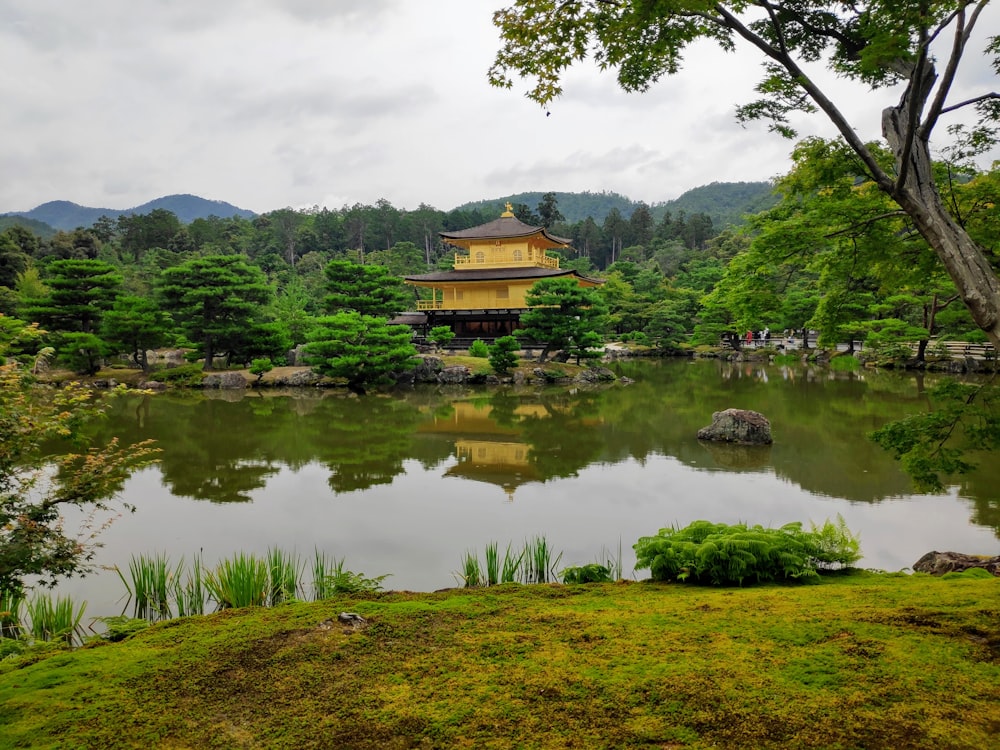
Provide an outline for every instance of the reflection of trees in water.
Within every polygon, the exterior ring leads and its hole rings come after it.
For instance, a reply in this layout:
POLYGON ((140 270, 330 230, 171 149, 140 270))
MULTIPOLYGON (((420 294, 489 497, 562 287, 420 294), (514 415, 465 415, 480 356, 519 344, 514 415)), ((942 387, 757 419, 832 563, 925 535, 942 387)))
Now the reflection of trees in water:
POLYGON ((327 393, 308 397, 273 396, 261 397, 250 395, 234 400, 193 395, 174 397, 170 395, 124 399, 115 408, 115 432, 125 439, 154 438, 162 451, 160 465, 164 483, 176 495, 219 502, 245 501, 284 465, 294 469, 319 460, 331 470, 330 485, 335 492, 347 492, 389 482, 403 471, 403 461, 409 456, 418 413, 414 407, 396 399, 374 396, 361 399, 327 393))
MULTIPOLYGON (((429 469, 454 456, 459 439, 525 444, 530 473, 493 451, 494 462, 512 466, 491 474, 486 467, 462 467, 465 476, 475 470, 495 484, 574 476, 589 464, 634 459, 642 464, 652 455, 671 456, 693 470, 758 471, 765 465, 779 477, 814 494, 867 502, 912 494, 911 484, 890 456, 865 438, 869 431, 927 405, 921 389, 944 375, 924 374, 924 384, 912 374, 865 372, 863 378, 824 377, 821 370, 801 371, 795 379, 781 377, 779 367, 767 381, 744 377, 723 379, 717 362, 665 361, 615 365, 637 382, 594 390, 575 390, 565 387, 482 389, 417 389, 401 394, 351 397, 340 391, 247 394, 232 402, 213 394, 177 392, 116 401, 109 420, 98 426, 99 439, 117 435, 124 443, 154 438, 161 449, 163 481, 176 494, 222 502, 250 499, 282 465, 294 469, 316 462, 328 467, 330 488, 339 494, 387 484, 403 473, 406 459, 415 459, 429 469), (722 455, 699 444, 695 432, 710 423, 712 412, 731 407, 755 409, 770 418, 775 440, 768 457, 722 455)), ((970 499, 974 523, 1000 530, 1000 504, 995 493, 1000 465, 985 455, 980 472, 962 481, 961 496, 970 499)))
POLYGON ((392 482, 395 477, 403 473, 403 462, 411 456, 411 448, 420 412, 404 403, 391 398, 368 396, 363 398, 349 400, 321 412, 322 421, 314 424, 318 457, 330 470, 329 485, 335 493, 350 492, 392 482))
POLYGON ((959 496, 969 501, 972 507, 971 521, 975 524, 992 528, 996 536, 1000 539, 1000 499, 997 495, 997 484, 992 481, 984 481, 978 478, 974 478, 961 483, 959 490, 959 496))
POLYGON ((522 440, 530 447, 528 458, 535 470, 543 479, 576 476, 580 470, 597 460, 604 447, 604 438, 599 414, 600 390, 572 393, 567 392, 547 394, 538 398, 545 415, 529 415, 520 422, 522 440))

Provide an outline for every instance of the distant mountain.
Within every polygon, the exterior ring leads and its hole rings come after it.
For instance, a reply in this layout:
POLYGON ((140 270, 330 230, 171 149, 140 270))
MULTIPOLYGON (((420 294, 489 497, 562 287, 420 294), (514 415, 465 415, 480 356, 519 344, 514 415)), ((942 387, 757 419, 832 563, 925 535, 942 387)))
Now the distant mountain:
MULTIPOLYGON (((656 203, 650 206, 651 215, 659 222, 667 211, 675 216, 682 211, 686 214, 703 213, 709 215, 717 228, 742 224, 744 215, 757 213, 775 205, 778 199, 772 192, 772 185, 767 182, 715 182, 708 185, 692 189, 673 200, 656 203)), ((574 224, 591 217, 598 225, 602 223, 613 208, 617 208, 624 218, 628 219, 640 203, 614 192, 588 192, 579 193, 555 192, 558 208, 567 223, 574 224)), ((514 204, 523 203, 534 211, 542 198, 544 192, 525 192, 497 198, 471 202, 458 206, 455 210, 479 210, 488 215, 495 212, 498 216, 506 202, 514 204)))
POLYGON ((125 209, 95 208, 82 206, 68 201, 53 201, 42 204, 29 211, 4 213, 0 217, 21 217, 43 223, 54 229, 70 231, 79 227, 90 227, 104 215, 116 220, 121 215, 147 214, 156 209, 168 210, 175 214, 182 223, 190 223, 195 219, 216 216, 222 218, 237 216, 244 218, 253 218, 255 213, 222 201, 210 200, 188 194, 161 197, 136 207, 125 209))

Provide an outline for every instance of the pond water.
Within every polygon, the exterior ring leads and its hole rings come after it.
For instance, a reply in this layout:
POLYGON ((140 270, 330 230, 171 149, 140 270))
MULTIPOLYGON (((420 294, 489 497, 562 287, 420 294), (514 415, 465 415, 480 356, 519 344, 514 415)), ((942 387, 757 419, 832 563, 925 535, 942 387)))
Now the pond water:
MULTIPOLYGON (((98 565, 127 567, 132 554, 164 552, 174 561, 201 553, 208 565, 239 551, 263 554, 272 545, 311 559, 315 548, 346 561, 346 568, 371 576, 389 574, 385 588, 427 591, 458 585, 456 575, 467 549, 482 555, 487 542, 520 546, 530 537, 544 535, 566 565, 589 563, 620 551, 625 574, 631 576, 636 538, 699 519, 778 526, 791 521, 818 522, 841 515, 861 539, 864 567, 900 571, 931 549, 1000 554, 1000 466, 987 455, 979 471, 941 494, 916 494, 894 461, 864 436, 884 422, 927 407, 924 392, 939 375, 873 372, 837 373, 821 367, 725 363, 715 360, 624 361, 614 367, 635 382, 593 389, 557 387, 451 389, 430 387, 362 398, 327 391, 174 393, 120 399, 100 429, 125 441, 153 438, 162 450, 161 462, 131 477, 121 496, 137 509, 116 519, 102 535, 98 565), (717 409, 753 408, 770 418, 775 442, 769 449, 701 444, 694 436, 717 409)), ((122 613, 124 588, 115 572, 104 569, 84 579, 67 581, 58 591, 88 601, 87 618, 122 613)))

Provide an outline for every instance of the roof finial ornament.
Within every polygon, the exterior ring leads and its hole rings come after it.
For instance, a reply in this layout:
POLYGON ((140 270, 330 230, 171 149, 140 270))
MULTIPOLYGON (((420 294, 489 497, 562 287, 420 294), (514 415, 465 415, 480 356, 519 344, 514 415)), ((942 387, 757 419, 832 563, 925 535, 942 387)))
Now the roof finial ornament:
POLYGON ((508 201, 505 205, 506 209, 501 215, 502 218, 512 218, 514 217, 512 204, 508 201))

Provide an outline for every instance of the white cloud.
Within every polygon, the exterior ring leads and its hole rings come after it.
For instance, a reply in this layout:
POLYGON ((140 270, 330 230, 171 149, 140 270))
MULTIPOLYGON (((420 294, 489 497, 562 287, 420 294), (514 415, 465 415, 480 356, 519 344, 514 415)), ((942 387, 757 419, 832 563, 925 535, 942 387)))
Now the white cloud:
MULTIPOLYGON (((0 67, 18 73, 0 78, 0 127, 5 137, 0 152, 0 211, 27 209, 47 200, 68 199, 85 205, 126 208, 172 192, 190 192, 260 211, 287 206, 340 205, 386 198, 398 207, 413 208, 423 202, 446 210, 462 202, 524 190, 612 190, 653 203, 712 181, 765 180, 787 170, 790 145, 757 124, 742 130, 734 121, 734 106, 750 98, 760 68, 753 54, 723 55, 707 44, 689 50, 683 74, 665 79, 643 95, 620 92, 613 75, 584 65, 568 73, 564 95, 545 112, 522 96, 523 84, 510 91, 491 89, 485 76, 499 42, 490 20, 499 0, 439 0, 432 4, 398 0, 214 0, 210 3, 187 0, 91 0, 85 4, 43 0, 0 0, 0 67)), ((841 81, 830 84, 865 138, 878 137, 880 108, 893 100, 885 91, 869 95, 841 81)), ((966 63, 968 78, 981 88, 996 80, 975 52, 966 63)), ((801 134, 832 135, 831 127, 818 116, 802 122, 801 134)))

